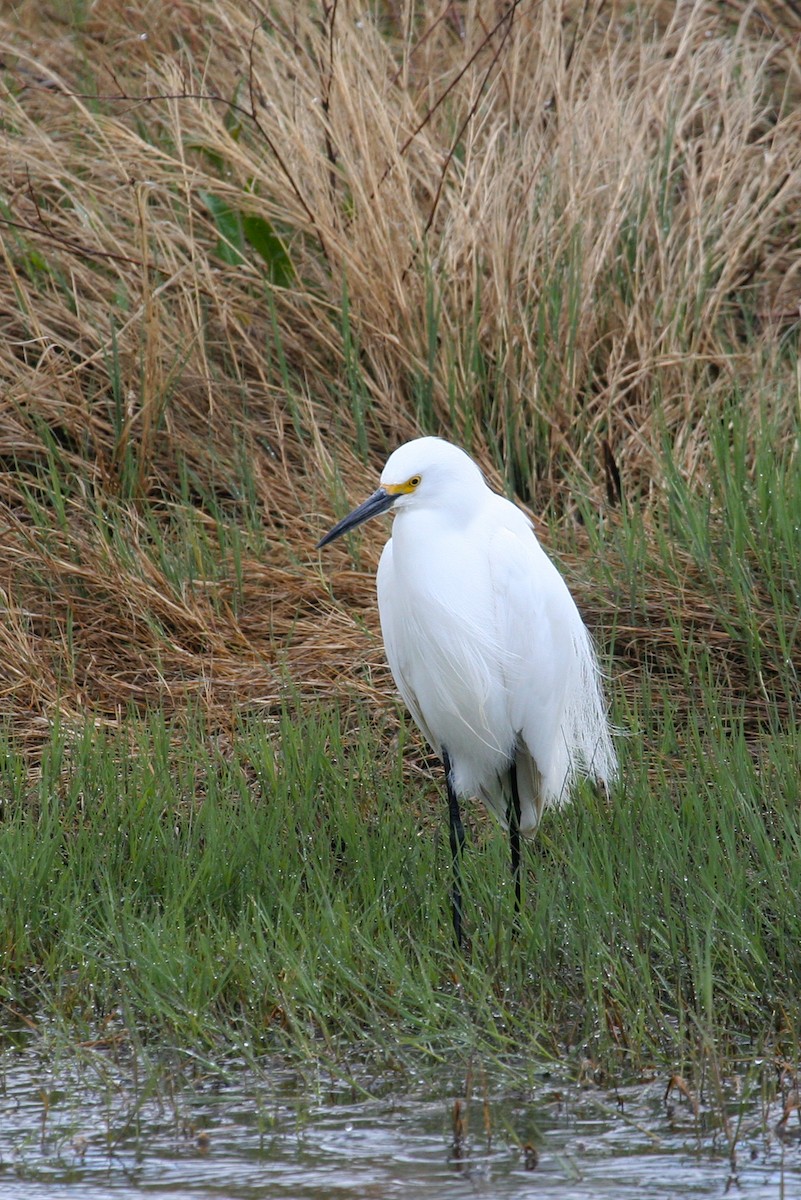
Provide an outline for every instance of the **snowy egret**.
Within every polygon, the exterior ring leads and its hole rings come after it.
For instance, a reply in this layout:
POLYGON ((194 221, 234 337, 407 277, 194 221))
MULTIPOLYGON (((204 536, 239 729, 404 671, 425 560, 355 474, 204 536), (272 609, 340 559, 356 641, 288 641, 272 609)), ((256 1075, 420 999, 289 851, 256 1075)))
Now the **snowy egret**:
POLYGON ((463 450, 437 437, 422 437, 400 446, 388 459, 376 491, 321 539, 319 549, 369 519, 392 509, 395 515, 392 533, 383 550, 377 576, 378 606, 386 654, 397 688, 421 731, 442 760, 446 776, 453 871, 452 903, 455 940, 462 942, 460 859, 464 838, 458 797, 479 796, 509 831, 516 911, 520 904, 520 837, 533 837, 544 807, 566 801, 578 776, 589 775, 607 786, 616 774, 616 761, 593 643, 563 578, 540 546, 529 518, 515 505, 489 488, 478 466, 463 450))

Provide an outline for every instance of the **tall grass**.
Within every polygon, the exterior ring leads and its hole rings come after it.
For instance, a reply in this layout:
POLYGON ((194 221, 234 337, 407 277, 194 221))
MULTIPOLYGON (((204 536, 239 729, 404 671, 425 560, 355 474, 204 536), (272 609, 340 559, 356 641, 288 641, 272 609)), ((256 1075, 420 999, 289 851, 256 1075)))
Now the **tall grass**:
POLYGON ((127 725, 127 736, 54 732, 33 787, 20 754, 9 746, 3 762, 4 819, 0 828, 2 962, 0 990, 7 1011, 35 1025, 68 1018, 83 1039, 127 1036, 220 1049, 222 1043, 338 1055, 354 1043, 383 1055, 395 1047, 437 1053, 449 1048, 558 1053, 567 1042, 600 1059, 638 1066, 654 1058, 680 1064, 695 1055, 699 1034, 715 1039, 721 1059, 743 1052, 744 1032, 760 1052, 796 1056, 801 931, 796 898, 801 845, 796 788, 801 756, 795 738, 775 738, 765 755, 755 756, 734 713, 722 718, 714 691, 680 736, 667 688, 653 687, 636 716, 644 733, 658 710, 660 731, 646 752, 639 737, 624 749, 626 791, 609 806, 588 795, 570 809, 550 815, 527 864, 526 901, 519 936, 512 936, 512 896, 504 838, 477 813, 470 814, 474 837, 464 863, 471 954, 465 961, 453 945, 448 906, 449 858, 440 790, 425 779, 411 783, 404 768, 404 739, 380 746, 370 714, 359 711, 351 728, 332 709, 287 711, 270 726, 250 719, 213 738, 201 717, 173 728, 157 717, 127 725))
MULTIPOLYGON (((99 711, 109 721, 131 701, 180 707, 199 684, 210 710, 257 696, 280 701, 285 666, 296 685, 313 693, 344 677, 363 693, 365 676, 350 665, 358 640, 348 607, 368 607, 369 581, 340 574, 334 600, 307 555, 335 508, 368 490, 386 450, 419 430, 442 431, 469 445, 495 479, 568 532, 578 509, 591 527, 602 517, 612 470, 625 497, 661 529, 678 481, 708 496, 722 413, 736 424, 740 478, 752 477, 759 424, 770 425, 774 452, 795 463, 797 279, 794 245, 801 176, 789 9, 766 15, 705 3, 671 21, 671 8, 614 14, 548 4, 439 10, 412 5, 403 21, 395 9, 274 5, 263 19, 229 0, 213 9, 189 4, 178 41, 134 6, 50 26, 24 4, 4 27, 3 220, 5 277, 0 487, 9 549, 1 585, 8 598, 9 697, 21 733, 37 741, 30 713, 99 711), (191 525, 197 571, 184 587, 158 542, 191 525)), ((658 580, 670 609, 714 604, 720 592, 700 573, 658 580)), ((610 622, 610 605, 577 580, 592 619, 610 622)), ((661 652, 646 621, 636 639, 641 661, 661 652)), ((372 569, 380 536, 366 539, 360 565, 372 569)), ((757 597, 757 625, 773 624, 757 597)))
POLYGON ((116 1011, 203 1039, 226 1026, 307 1040, 392 1027, 413 1040, 579 1038, 635 1054, 690 1045, 700 1029, 793 1043, 797 1022, 795 886, 801 496, 798 343, 801 124, 792 9, 782 5, 600 6, 553 4, 272 5, 266 14, 232 0, 210 6, 188 0, 178 30, 139 3, 49 13, 24 2, 2 20, 0 359, 0 657, 4 718, 4 994, 12 1008, 68 1012, 87 1021, 116 1011), (469 858, 474 957, 456 964, 444 919, 445 859, 426 750, 399 717, 378 639, 372 578, 383 533, 371 528, 318 565, 311 548, 332 517, 371 489, 386 451, 418 432, 441 432, 470 447, 495 485, 530 505, 602 647, 626 760, 623 789, 608 811, 589 797, 548 822, 536 850, 521 942, 510 945, 503 842, 477 817, 480 849, 469 858))

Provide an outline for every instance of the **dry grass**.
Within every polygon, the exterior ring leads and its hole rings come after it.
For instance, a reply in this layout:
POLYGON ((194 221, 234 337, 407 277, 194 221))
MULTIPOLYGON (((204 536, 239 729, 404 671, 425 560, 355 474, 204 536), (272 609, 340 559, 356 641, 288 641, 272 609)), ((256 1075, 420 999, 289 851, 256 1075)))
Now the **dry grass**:
MULTIPOLYGON (((280 0, 264 15, 243 0, 183 0, 164 20, 146 0, 108 0, 71 26, 72 5, 18 4, 15 22, 0 25, 3 98, 0 209, 0 493, 3 705, 34 744, 57 712, 117 722, 128 705, 180 708, 194 695, 223 721, 240 702, 277 703, 290 687, 304 694, 384 693, 389 687, 380 649, 362 630, 376 627, 371 576, 383 534, 367 533, 360 572, 347 569, 343 550, 322 575, 311 547, 334 513, 370 489, 387 448, 427 427, 470 444, 489 472, 568 530, 578 556, 584 544, 572 526, 576 503, 605 507, 604 442, 648 531, 665 506, 665 441, 681 477, 704 489, 716 416, 737 396, 746 432, 768 421, 780 446, 795 437, 793 343, 800 301, 801 118, 796 19, 790 6, 685 5, 659 23, 651 7, 540 3, 363 4, 299 5, 280 0)), ((647 579, 637 611, 618 620, 617 647, 630 663, 669 664, 676 652, 672 614, 681 614, 714 645, 720 592, 679 547, 672 573, 647 579)), ((601 574, 572 558, 574 586, 591 620, 611 623, 601 574)), ((731 687, 752 687, 733 655, 731 687)), ((755 691, 757 705, 778 683, 768 675, 755 691)))

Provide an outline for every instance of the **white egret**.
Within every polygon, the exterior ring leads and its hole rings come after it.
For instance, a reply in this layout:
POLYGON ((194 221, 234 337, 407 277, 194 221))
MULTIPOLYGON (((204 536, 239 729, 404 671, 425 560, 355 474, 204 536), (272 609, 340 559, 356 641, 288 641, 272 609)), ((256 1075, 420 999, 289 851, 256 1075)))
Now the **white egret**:
POLYGON ((453 921, 457 943, 462 941, 462 909, 459 860, 464 840, 458 797, 479 796, 509 831, 517 912, 520 902, 520 836, 533 837, 544 807, 566 801, 577 778, 587 774, 607 786, 616 774, 616 761, 593 643, 562 576, 540 546, 529 518, 515 505, 489 488, 478 466, 463 450, 437 437, 422 437, 402 445, 388 458, 377 491, 321 538, 319 549, 374 516, 391 510, 396 513, 391 536, 383 550, 377 576, 378 606, 386 654, 397 688, 421 731, 442 760, 446 774, 453 869, 453 921))

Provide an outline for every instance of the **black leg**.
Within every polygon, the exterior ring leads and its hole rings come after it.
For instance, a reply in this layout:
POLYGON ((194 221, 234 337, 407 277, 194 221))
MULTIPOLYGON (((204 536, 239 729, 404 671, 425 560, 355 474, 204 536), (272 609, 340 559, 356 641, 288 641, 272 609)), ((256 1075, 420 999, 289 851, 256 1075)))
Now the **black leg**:
POLYGON ((448 752, 443 748, 441 754, 445 771, 449 813, 449 835, 452 858, 452 913, 454 933, 457 946, 461 951, 463 943, 462 916, 461 867, 460 859, 465 840, 465 835, 460 813, 458 799, 453 785, 451 764, 448 752))
POLYGON ((511 865, 515 890, 515 923, 517 928, 521 904, 521 870, 520 831, 521 809, 517 778, 516 763, 513 761, 510 767, 510 776, 511 794, 507 804, 507 820, 509 831, 511 858, 511 865))

